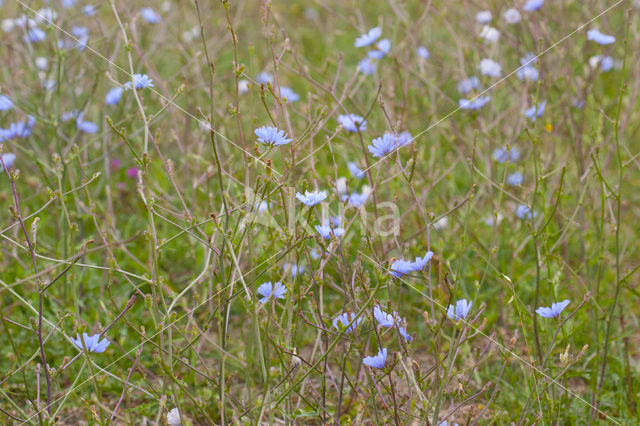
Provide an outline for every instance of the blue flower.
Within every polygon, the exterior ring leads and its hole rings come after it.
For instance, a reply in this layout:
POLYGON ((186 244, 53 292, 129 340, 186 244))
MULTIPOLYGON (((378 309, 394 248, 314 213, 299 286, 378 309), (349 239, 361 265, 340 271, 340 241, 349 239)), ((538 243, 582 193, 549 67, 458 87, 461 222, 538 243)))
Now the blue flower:
POLYGON ((3 172, 4 170, 2 163, 7 167, 7 169, 11 169, 12 168, 16 158, 16 155, 12 153, 6 153, 1 155, 2 161, 0 164, 0 172, 3 172))
POLYGON ((288 87, 280 87, 280 94, 281 98, 287 102, 295 102, 299 100, 300 98, 301 97, 290 88, 288 87))
POLYGON ((98 125, 92 122, 86 121, 83 120, 83 113, 80 113, 76 119, 76 127, 82 132, 88 133, 92 133, 92 134, 97 132, 99 128, 98 125))
POLYGON ((357 164, 354 162, 348 162, 348 168, 352 176, 357 178, 359 179, 363 178, 365 174, 363 170, 359 168, 357 164))
POLYGON ((86 346, 86 350, 89 352, 103 353, 111 342, 105 338, 100 341, 100 334, 96 334, 89 336, 86 332, 82 334, 82 339, 78 333, 76 339, 72 338, 71 339, 75 346, 76 346, 83 351, 86 346))
POLYGON ((411 265, 413 271, 419 271, 423 269, 429 262, 432 258, 434 254, 432 251, 427 251, 424 257, 420 258, 421 257, 416 257, 414 261, 411 265))
POLYGON ((521 16, 517 9, 513 8, 511 8, 504 12, 503 17, 508 24, 515 24, 519 22, 521 20, 521 16))
POLYGON ((272 126, 264 126, 254 130, 255 135, 258 136, 257 141, 263 144, 270 146, 279 146, 284 145, 290 143, 292 139, 288 138, 286 133, 284 131, 272 126))
POLYGON ((506 178, 506 183, 511 186, 518 186, 522 185, 523 181, 523 174, 520 172, 515 172, 511 174, 506 178))
POLYGON ((430 53, 427 48, 423 46, 419 46, 416 50, 416 52, 417 56, 425 60, 429 58, 430 57, 430 53))
POLYGON ((528 12, 535 11, 539 9, 543 6, 544 2, 544 0, 528 0, 523 7, 523 10, 528 12))
POLYGON ((615 37, 610 35, 604 34, 599 31, 595 29, 592 29, 587 32, 587 39, 595 42, 601 45, 608 45, 613 43, 617 40, 615 37))
POLYGON ((6 111, 12 109, 14 105, 11 99, 8 97, 4 95, 0 95, 0 111, 6 111))
POLYGON ((481 24, 486 24, 492 21, 492 15, 489 10, 485 10, 485 11, 478 12, 476 15, 476 21, 481 24))
POLYGON ((86 47, 89 39, 89 31, 87 27, 79 26, 74 26, 71 30, 72 35, 77 39, 75 46, 79 51, 83 51, 86 47))
POLYGON ((358 208, 364 204, 368 198, 371 193, 367 191, 361 192, 363 193, 353 192, 349 195, 346 195, 341 198, 342 201, 347 201, 349 205, 353 207, 358 208))
POLYGON ((273 81, 273 75, 267 72, 262 72, 257 75, 256 80, 259 83, 265 84, 274 82, 273 81))
POLYGON ((85 5, 83 8, 83 14, 86 16, 94 16, 96 13, 96 6, 92 5, 85 5))
MULTIPOLYGON (((133 81, 135 89, 141 90, 142 89, 154 87, 153 81, 148 75, 144 74, 133 74, 133 81)), ((127 89, 131 89, 131 81, 127 81, 124 85, 127 89)))
POLYGON ((400 327, 399 325, 398 329, 399 333, 404 337, 406 341, 410 342, 412 340, 411 336, 407 333, 406 328, 407 327, 400 327))
POLYGON ((538 213, 534 211, 532 211, 530 207, 526 205, 522 204, 521 204, 516 207, 515 213, 518 218, 523 219, 532 219, 536 217, 537 217, 538 213))
POLYGON ((375 305, 373 313, 374 317, 380 326, 388 328, 393 326, 399 318, 397 312, 394 311, 392 314, 387 313, 381 309, 379 305, 375 305))
POLYGON ((394 151, 398 146, 396 141, 396 137, 391 134, 387 133, 380 137, 376 138, 372 140, 372 145, 368 145, 368 150, 372 153, 373 157, 382 157, 394 151))
POLYGON ((43 41, 46 37, 46 35, 44 31, 37 27, 30 27, 27 34, 24 38, 25 43, 26 42, 37 43, 43 41))
POLYGON ((390 51, 391 43, 389 39, 381 39, 376 45, 377 50, 373 50, 368 53, 369 58, 377 59, 381 59, 385 57, 390 51))
POLYGON ((547 318, 557 318, 570 302, 567 298, 566 300, 559 302, 554 303, 549 307, 539 307, 535 312, 542 317, 547 318))
POLYGON ((302 273, 304 272, 304 268, 305 267, 296 265, 296 264, 285 263, 282 265, 282 269, 286 271, 290 271, 291 273, 292 278, 295 278, 298 273, 302 273))
POLYGON ((326 199, 327 195, 326 191, 318 191, 310 192, 307 190, 304 195, 299 192, 296 193, 296 198, 305 205, 310 207, 315 205, 326 199))
POLYGON ((545 110, 546 105, 546 101, 542 101, 535 105, 534 105, 525 110, 524 115, 532 121, 536 121, 536 118, 538 118, 542 116, 545 110))
POLYGON ((151 24, 155 24, 160 22, 162 21, 162 17, 158 14, 151 8, 150 7, 146 7, 140 10, 141 15, 146 22, 151 24))
POLYGON ((516 77, 520 80, 528 80, 533 82, 537 81, 539 77, 539 73, 537 69, 531 66, 523 66, 516 70, 516 77))
POLYGON ((110 105, 114 105, 119 103, 121 99, 124 89, 121 87, 116 87, 114 88, 113 88, 106 94, 105 99, 106 104, 110 105))
POLYGON ((457 301, 455 305, 449 305, 447 311, 447 316, 450 320, 455 321, 462 320, 466 318, 471 308, 472 302, 468 302, 465 298, 457 301))
POLYGON ((32 134, 32 128, 35 124, 35 121, 30 117, 27 122, 23 121, 11 123, 8 128, 3 130, 0 139, 8 140, 12 139, 21 138, 26 138, 32 134))
POLYGON ((359 130, 362 131, 366 130, 367 126, 367 122, 362 117, 355 114, 347 114, 345 115, 341 115, 338 117, 338 121, 342 127, 346 129, 347 131, 357 133, 359 130))
POLYGON ((354 43, 355 47, 362 47, 367 46, 372 44, 379 38, 382 33, 381 28, 377 27, 371 29, 368 33, 362 35, 356 39, 354 43))
POLYGON ((402 260, 404 259, 397 259, 390 265, 390 269, 389 273, 393 276, 399 278, 415 270, 413 262, 402 260))
POLYGON ((61 3, 63 7, 67 8, 71 8, 75 6, 77 0, 61 0, 61 3))
POLYGON ((614 65, 614 61, 612 57, 610 56, 606 56, 601 58, 599 62, 601 71, 606 72, 607 72, 612 69, 614 65))
POLYGON ((481 73, 482 74, 491 77, 497 78, 501 77, 501 65, 496 62, 490 59, 485 58, 481 60, 478 67, 481 73))
POLYGON ((280 282, 274 282, 276 283, 269 282, 265 282, 258 287, 257 292, 263 297, 258 301, 265 304, 271 296, 276 299, 283 299, 285 294, 287 293, 287 288, 280 282))
POLYGON ((333 230, 330 226, 326 226, 316 225, 315 228, 318 233, 325 239, 329 240, 333 237, 337 238, 343 235, 344 235, 344 229, 340 228, 335 228, 333 230))
POLYGON ((360 60, 358 64, 358 67, 363 74, 366 75, 371 75, 375 73, 377 64, 376 61, 369 58, 365 58, 361 60, 360 60))
POLYGON ((459 104, 460 108, 464 109, 473 110, 478 110, 490 101, 490 96, 481 96, 470 100, 466 99, 460 99, 459 104))
POLYGON ((504 147, 506 148, 499 148, 493 151, 492 155, 494 160, 500 163, 510 162, 517 161, 520 155, 519 149, 516 147, 508 147, 510 148, 504 147))
POLYGON ((402 131, 396 138, 396 142, 399 148, 400 147, 401 147, 408 144, 409 143, 413 140, 413 137, 411 133, 407 131, 402 131))
POLYGON ((363 359, 363 364, 367 365, 367 366, 380 369, 384 368, 387 356, 387 348, 379 349, 378 355, 372 356, 368 356, 363 359))
POLYGON ((457 87, 459 92, 466 95, 467 94, 471 91, 474 90, 479 89, 480 85, 480 82, 478 78, 474 76, 470 77, 470 78, 463 80, 459 82, 457 87))
POLYGON ((344 313, 339 315, 333 319, 332 323, 333 327, 339 330, 346 327, 354 320, 353 324, 349 327, 344 331, 348 333, 353 333, 357 328, 361 322, 363 318, 359 318, 354 321, 356 316, 355 313, 344 313))

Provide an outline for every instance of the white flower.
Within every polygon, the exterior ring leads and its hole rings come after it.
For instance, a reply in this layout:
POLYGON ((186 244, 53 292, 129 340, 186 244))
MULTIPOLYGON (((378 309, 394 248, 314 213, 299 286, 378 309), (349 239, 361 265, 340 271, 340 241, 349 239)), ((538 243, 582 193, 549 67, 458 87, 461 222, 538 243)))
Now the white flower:
POLYGON ((497 78, 501 77, 501 65, 496 62, 490 59, 485 59, 481 60, 479 67, 480 72, 484 75, 497 78))
POLYGON ((169 425, 176 426, 181 425, 181 420, 178 408, 172 408, 167 414, 167 422, 169 425))
POLYGON ((484 39, 486 44, 487 43, 496 43, 498 40, 500 35, 499 31, 495 28, 490 26, 485 25, 482 29, 481 34, 480 32, 480 37, 484 39))

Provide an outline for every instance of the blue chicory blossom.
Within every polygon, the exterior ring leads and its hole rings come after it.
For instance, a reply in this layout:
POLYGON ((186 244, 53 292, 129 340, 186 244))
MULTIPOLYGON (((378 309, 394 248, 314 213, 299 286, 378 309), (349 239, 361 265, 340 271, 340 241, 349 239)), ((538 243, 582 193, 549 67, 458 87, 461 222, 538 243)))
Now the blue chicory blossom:
POLYGON ((380 369, 384 368, 387 356, 387 348, 379 349, 378 355, 373 356, 368 356, 363 359, 363 364, 367 365, 367 366, 380 369))
POLYGON ((413 271, 419 271, 423 269, 430 261, 432 258, 434 254, 433 252, 429 250, 425 254, 422 258, 420 257, 415 257, 414 262, 413 261, 411 265, 412 265, 413 271))
POLYGON ((353 192, 349 195, 345 195, 340 199, 343 201, 347 201, 349 205, 353 207, 358 208, 364 204, 368 198, 371 192, 365 191, 360 192, 362 193, 353 192))
POLYGON ((28 31, 26 36, 24 38, 24 42, 38 43, 46 39, 46 34, 44 31, 37 27, 31 27, 28 31))
POLYGON ((523 10, 529 12, 536 11, 540 9, 543 5, 544 4, 544 0, 528 0, 523 7, 523 10))
POLYGON ((411 133, 407 131, 402 131, 396 138, 396 142, 399 148, 400 147, 405 146, 413 140, 413 137, 411 133))
POLYGON ((292 279, 293 277, 294 279, 299 272, 300 274, 304 272, 304 268, 303 266, 299 266, 295 264, 287 263, 282 264, 282 268, 285 272, 290 271, 292 279))
POLYGON ((92 5, 85 5, 82 10, 83 10, 83 14, 86 16, 94 16, 96 13, 96 6, 92 5))
POLYGON ((399 318, 398 314, 394 311, 392 315, 382 310, 379 305, 376 305, 373 311, 374 317, 380 326, 388 328, 394 325, 399 318))
POLYGON ((405 326, 400 326, 399 325, 398 330, 401 336, 405 338, 406 341, 410 342, 412 339, 412 338, 408 333, 405 326))
POLYGON ((8 97, 4 95, 0 95, 0 111, 7 111, 12 109, 14 105, 11 99, 8 97))
POLYGON ((377 50, 373 50, 368 53, 369 58, 376 59, 382 59, 390 52, 391 44, 390 40, 385 38, 379 41, 376 45, 377 50))
MULTIPOLYGON (((7 169, 11 169, 12 168, 16 158, 16 155, 12 153, 6 153, 1 155, 2 161, 0 164, 0 172, 4 171, 3 163, 7 169)), ((0 140, 1 142, 1 137, 0 140)))
POLYGON ((80 51, 83 51, 87 47, 87 43, 89 39, 89 28, 82 26, 75 26, 71 28, 71 33, 76 39, 75 44, 75 48, 80 51))
POLYGON ((365 174, 363 170, 354 162, 348 162, 348 168, 352 176, 357 178, 359 179, 363 178, 365 174))
POLYGON ((273 83, 273 75, 267 72, 260 72, 256 77, 257 82, 262 84, 273 83))
POLYGON ((258 287, 257 292, 263 297, 259 299, 259 303, 265 303, 272 297, 275 299, 283 299, 285 294, 287 293, 287 289, 285 285, 280 282, 274 282, 276 283, 269 282, 265 282, 258 287))
POLYGON ((288 87, 280 87, 280 94, 281 98, 287 102, 295 102, 299 100, 300 98, 301 97, 290 88, 288 87))
POLYGON ((305 205, 310 207, 315 205, 326 199, 327 195, 326 191, 316 191, 310 192, 306 190, 304 195, 299 192, 296 193, 296 198, 305 205))
POLYGON ((491 22, 492 18, 492 16, 491 11, 487 10, 485 10, 477 13, 475 18, 478 23, 483 24, 487 24, 491 22))
POLYGON ((470 310, 472 303, 464 299, 456 301, 455 305, 449 305, 447 311, 447 316, 450 320, 455 321, 464 320, 467 316, 470 310))
POLYGON ((419 46, 416 50, 416 52, 417 56, 425 60, 426 60, 430 57, 430 53, 428 49, 424 46, 419 46))
POLYGON ((491 59, 485 58, 480 61, 478 68, 482 74, 491 77, 498 78, 502 76, 501 71, 501 65, 491 59))
POLYGON ((162 17, 158 14, 151 8, 149 7, 145 7, 140 10, 141 15, 146 22, 151 24, 155 24, 160 22, 162 21, 162 17))
POLYGON ((480 88, 480 82, 478 78, 474 76, 463 80, 459 82, 457 88, 460 93, 465 95, 472 91, 472 90, 476 90, 480 88))
POLYGON ((365 75, 371 75, 375 73, 377 65, 376 61, 371 59, 372 58, 363 58, 363 59, 359 61, 358 66, 359 70, 365 75))
POLYGON ((333 237, 339 238, 345 233, 344 229, 340 228, 332 228, 326 225, 316 225, 315 228, 318 233, 325 239, 329 240, 333 237))
POLYGON ((480 96, 469 100, 464 98, 459 100, 459 104, 460 108, 464 109, 473 110, 477 110, 481 108, 490 101, 490 96, 480 96))
POLYGON ((7 129, 3 129, 0 135, 0 141, 4 140, 8 140, 20 138, 26 138, 32 134, 32 129, 35 124, 35 119, 30 115, 27 121, 22 121, 11 123, 7 129))
POLYGON ((592 30, 587 31, 587 39, 601 45, 608 45, 614 43, 617 39, 613 36, 601 33, 600 31, 595 29, 590 29, 592 30))
POLYGON ((506 183, 511 186, 518 186, 522 185, 523 181, 523 174, 520 172, 515 172, 506 177, 506 183))
POLYGON ((389 273, 394 277, 399 278, 413 271, 414 271, 413 266, 413 262, 403 260, 403 259, 396 260, 390 265, 390 269, 389 273))
POLYGON ((356 47, 364 47, 372 44, 379 38, 382 33, 381 28, 375 27, 370 30, 365 34, 361 35, 360 37, 356 38, 354 45, 356 47))
POLYGON ((539 72, 535 67, 529 66, 523 66, 516 70, 516 77, 520 80, 526 80, 534 82, 538 81, 539 76, 539 72))
POLYGON ((83 332, 82 339, 78 333, 76 338, 71 338, 71 339, 75 346, 82 350, 85 348, 89 352, 103 353, 111 342, 105 338, 100 341, 100 334, 95 334, 90 336, 85 332, 83 332))
POLYGON ((78 0, 61 0, 61 2, 62 6, 66 8, 70 8, 74 7, 77 1, 78 0))
POLYGON ((98 125, 92 122, 87 121, 83 120, 83 117, 84 113, 79 113, 76 119, 76 127, 82 132, 89 133, 93 134, 97 132, 99 128, 98 125))
POLYGON ((612 57, 610 56, 605 56, 601 58, 599 62, 600 66, 600 70, 604 72, 608 72, 612 69, 614 65, 614 61, 612 57))
POLYGON ((338 121, 343 128, 350 132, 357 133, 359 130, 362 131, 366 130, 367 126, 366 120, 362 117, 358 115, 354 114, 348 114, 344 115, 339 115, 338 121))
POLYGON ((526 205, 522 204, 521 204, 516 207, 515 213, 518 218, 523 219, 531 219, 536 218, 538 213, 534 211, 532 211, 530 207, 526 205))
POLYGON ((254 130, 255 135, 259 138, 256 140, 260 143, 273 147, 284 145, 290 143, 292 139, 286 137, 288 136, 284 131, 272 126, 264 126, 254 130))
POLYGON ((114 105, 119 103, 121 99, 124 89, 121 87, 116 87, 114 88, 113 88, 106 94, 105 99, 105 103, 109 105, 114 105))
POLYGON ((551 307, 539 307, 535 312, 542 317, 547 318, 558 318, 562 312, 570 302, 567 298, 566 300, 559 302, 552 303, 551 307))
POLYGON ((542 101, 537 104, 538 105, 533 105, 525 110, 524 113, 525 117, 526 117, 532 121, 536 121, 536 119, 541 117, 543 114, 545 110, 546 105, 546 101, 542 101))
POLYGON ((368 150, 372 153, 373 157, 383 157, 392 152, 398 147, 397 141, 395 136, 386 132, 382 137, 379 137, 372 140, 372 145, 368 145, 368 150))
POLYGON ((354 318, 356 317, 355 313, 344 313, 337 316, 333 319, 332 323, 333 327, 339 330, 346 327, 353 321, 353 324, 349 327, 345 329, 345 333, 351 333, 355 332, 362 320, 362 318, 354 318))
MULTIPOLYGON (((133 81, 135 89, 140 90, 147 88, 151 88, 154 87, 153 81, 148 75, 144 74, 133 74, 133 81)), ((131 89, 131 81, 129 81, 124 84, 124 88, 131 89)))
POLYGON ((494 150, 492 155, 494 160, 500 163, 511 162, 517 161, 519 159, 520 155, 519 149, 516 147, 506 147, 500 148, 494 150))

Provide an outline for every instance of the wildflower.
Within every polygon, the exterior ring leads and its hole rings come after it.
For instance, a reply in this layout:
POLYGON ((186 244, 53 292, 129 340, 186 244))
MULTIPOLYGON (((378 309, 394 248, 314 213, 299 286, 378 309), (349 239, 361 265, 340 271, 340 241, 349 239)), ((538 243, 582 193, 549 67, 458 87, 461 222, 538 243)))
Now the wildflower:
POLYGON ((490 96, 480 96, 469 100, 464 98, 459 100, 459 104, 460 108, 464 109, 473 110, 477 110, 484 106, 484 105, 490 101, 490 96))
POLYGON ((400 147, 401 147, 408 144, 409 143, 413 140, 412 134, 408 131, 404 131, 399 134, 396 138, 396 142, 399 148, 400 147))
POLYGON ((370 195, 370 191, 363 190, 361 193, 356 192, 352 192, 350 195, 346 196, 346 195, 341 198, 342 201, 347 201, 349 205, 353 207, 358 208, 364 204, 370 195))
POLYGON ((535 312, 542 317, 547 318, 558 318, 562 312, 570 302, 567 298, 566 300, 559 302, 552 303, 551 307, 539 307, 535 312))
POLYGON ((348 162, 348 167, 349 171, 353 177, 355 177, 359 179, 363 178, 365 173, 364 172, 355 162, 348 162))
POLYGON ((523 5, 523 10, 529 12, 536 11, 540 9, 543 5, 544 4, 544 0, 528 0, 524 6, 523 5))
POLYGON ((604 34, 599 31, 595 29, 590 29, 592 30, 587 31, 587 39, 601 45, 606 45, 614 43, 616 40, 614 36, 604 34))
POLYGON ((447 311, 447 316, 450 320, 455 321, 462 320, 466 318, 471 308, 472 302, 468 302, 465 298, 457 301, 455 305, 449 305, 447 311))
POLYGON ((495 43, 499 40, 500 35, 499 31, 495 28, 490 26, 485 25, 482 29, 480 34, 479 36, 484 39, 485 43, 495 43))
POLYGON ((346 328, 345 332, 349 333, 353 333, 357 328, 361 322, 362 318, 355 319, 356 316, 355 313, 344 313, 339 315, 333 319, 332 323, 333 327, 339 330, 346 327, 353 321, 350 327, 346 328))
POLYGON ((329 240, 333 237, 337 238, 343 235, 344 235, 345 230, 341 228, 337 228, 333 229, 329 226, 326 226, 316 225, 315 228, 318 233, 325 239, 329 240))
POLYGON ((250 83, 248 80, 243 80, 245 79, 238 81, 238 90, 240 94, 244 94, 248 92, 249 91, 250 83))
POLYGON ((11 123, 8 128, 3 131, 1 135, 1 139, 7 140, 21 138, 26 138, 32 134, 32 128, 35 124, 35 120, 32 120, 32 117, 30 117, 27 122, 23 121, 11 123))
POLYGON ((162 21, 162 17, 158 14, 151 8, 149 7, 145 7, 140 10, 141 15, 146 22, 151 24, 155 24, 160 22, 162 21))
POLYGON ((96 13, 96 6, 92 5, 85 5, 83 8, 83 14, 86 16, 94 16, 96 13))
POLYGON ((287 294, 287 288, 280 282, 276 282, 274 283, 270 282, 266 282, 258 286, 257 293, 264 297, 258 300, 261 303, 266 303, 270 297, 277 299, 283 299, 286 292, 287 294))
POLYGON ((87 27, 79 26, 74 26, 71 30, 72 35, 77 39, 75 45, 76 49, 82 51, 86 48, 89 37, 89 31, 87 27))
POLYGON ((306 191, 304 195, 299 192, 296 193, 296 198, 305 205, 310 207, 315 205, 326 199, 327 195, 326 191, 316 191, 312 192, 306 191))
POLYGON ((12 109, 14 104, 10 98, 4 95, 0 95, 0 111, 6 111, 12 109))
POLYGON ((285 263, 282 265, 282 269, 286 271, 290 270, 292 278, 295 278, 298 273, 302 273, 304 272, 304 268, 305 267, 296 265, 296 264, 285 263))
POLYGON ((131 167, 126 170, 126 174, 129 178, 134 179, 136 179, 138 175, 138 168, 136 167, 131 167))
POLYGON ((417 56, 425 60, 429 58, 430 57, 430 53, 427 48, 423 46, 419 46, 416 50, 416 52, 417 56))
POLYGON ((75 6, 77 0, 61 0, 61 3, 63 7, 67 8, 71 8, 75 6))
POLYGON ((354 47, 362 47, 367 46, 372 44, 379 38, 382 33, 381 28, 375 27, 368 31, 368 33, 362 35, 355 40, 354 47))
POLYGON ((406 328, 407 327, 400 327, 399 325, 398 330, 401 336, 405 338, 405 340, 409 342, 412 340, 411 336, 407 333, 406 328))
POLYGON ((598 55, 592 56, 589 60, 589 65, 593 68, 599 67, 601 71, 606 72, 612 69, 614 65, 614 61, 612 57, 608 56, 603 56, 598 55))
POLYGON ((372 356, 368 356, 362 359, 364 364, 370 367, 381 369, 384 367, 386 361, 387 353, 387 348, 379 349, 378 355, 372 356))
POLYGON ((292 139, 288 139, 287 135, 284 131, 272 126, 264 126, 254 130, 255 135, 258 136, 257 141, 261 143, 272 147, 284 145, 290 143, 292 139))
POLYGON ((257 75, 256 80, 259 83, 263 84, 272 83, 273 81, 273 75, 267 72, 262 72, 257 75))
POLYGON ((181 421, 180 414, 178 408, 173 408, 168 412, 166 417, 167 421, 167 425, 168 424, 172 426, 177 426, 181 425, 181 421))
POLYGON ((372 145, 368 146, 369 151, 372 153, 373 157, 382 157, 394 151, 398 146, 395 137, 391 134, 387 133, 380 137, 376 138, 372 140, 372 145))
MULTIPOLYGON (((154 87, 153 81, 148 75, 144 74, 134 74, 132 78, 135 89, 140 90, 148 88, 154 87)), ((131 89, 131 81, 127 81, 124 85, 127 89, 131 89)))
POLYGON ((365 75, 371 75, 375 73, 376 69, 376 65, 377 65, 375 61, 369 58, 365 58, 361 60, 360 60, 358 64, 358 67, 361 72, 365 75))
POLYGON ((46 37, 46 35, 44 31, 37 27, 30 27, 24 39, 25 42, 37 43, 43 41, 46 37))
POLYGON ((389 39, 381 39, 376 45, 377 50, 373 50, 368 53, 368 57, 372 59, 381 59, 385 57, 390 51, 391 43, 389 39))
POLYGON ((484 75, 497 78, 501 77, 501 65, 496 62, 490 59, 485 58, 480 61, 479 67, 480 73, 484 75))
POLYGON ((532 106, 525 110, 524 115, 532 121, 536 121, 536 118, 540 118, 543 114, 545 110, 546 105, 546 101, 542 101, 537 104, 532 106))
MULTIPOLYGON (((16 155, 12 153, 6 153, 1 155, 2 161, 0 164, 0 172, 4 172, 4 167, 5 165, 8 170, 12 168, 16 158, 16 155)), ((0 139, 1 141, 1 136, 0 139)))
POLYGON ((355 114, 348 114, 344 115, 339 115, 338 120, 341 126, 347 130, 347 131, 357 133, 358 131, 362 131, 366 130, 367 126, 366 120, 362 117, 355 114))
POLYGON ((520 172, 515 172, 511 174, 506 178, 506 183, 511 186, 518 186, 522 185, 523 181, 523 174, 520 172))
POLYGON ((433 256, 435 254, 431 251, 427 251, 424 257, 420 258, 421 257, 416 257, 414 261, 411 265, 413 271, 419 271, 423 269, 429 262, 433 256))
POLYGON ((34 62, 37 68, 41 70, 47 70, 48 66, 48 59, 45 57, 37 57, 34 62))
POLYGON ((78 333, 76 339, 71 338, 72 342, 81 350, 85 349, 90 352, 103 353, 111 342, 105 338, 100 341, 100 334, 94 334, 93 336, 89 336, 86 332, 82 334, 82 339, 78 333))
POLYGON ((505 21, 509 24, 515 24, 517 23, 521 20, 521 16, 517 9, 513 8, 511 8, 504 12, 503 17, 505 21))
POLYGON ((444 229, 448 224, 448 218, 447 216, 443 216, 438 220, 433 223, 433 228, 437 230, 444 229))
POLYGON ((470 78, 463 80, 459 82, 457 87, 459 92, 466 95, 467 94, 473 90, 475 90, 479 88, 480 87, 480 83, 478 78, 474 76, 470 77, 470 78))
POLYGON ((106 94, 105 99, 105 103, 109 105, 114 105, 119 103, 121 99, 124 89, 121 87, 116 87, 114 88, 113 88, 106 94))
POLYGON ((526 80, 534 82, 538 80, 539 76, 539 72, 536 68, 531 66, 525 65, 516 70, 516 77, 520 80, 526 80))
POLYGON ((523 204, 521 204, 516 207, 515 213, 518 218, 523 219, 532 219, 536 217, 537 217, 537 212, 530 210, 532 209, 528 206, 523 204))
POLYGON ((35 15, 34 20, 35 24, 39 24, 44 22, 45 24, 49 24, 56 20, 58 15, 57 15, 56 11, 49 8, 43 8, 38 11, 35 15))
POLYGON ((82 113, 80 114, 79 114, 76 120, 76 126, 81 132, 90 133, 96 133, 99 129, 98 125, 92 122, 86 121, 83 120, 83 113, 82 113))
POLYGON ((524 57, 520 58, 520 61, 521 65, 526 66, 534 65, 538 63, 538 56, 532 53, 526 53, 524 57))
POLYGON ((485 10, 477 13, 475 18, 478 23, 482 24, 486 24, 492 21, 492 15, 489 10, 485 10))
POLYGON ((301 97, 290 88, 288 87, 280 87, 280 95, 282 99, 286 102, 295 102, 299 100, 300 98, 301 97))
POLYGON ((506 147, 504 148, 499 148, 493 151, 492 155, 494 160, 500 163, 510 162, 518 160, 520 155, 519 149, 515 147, 506 147))
POLYGON ((497 213, 497 215, 491 215, 485 218, 484 223, 489 226, 495 226, 499 224, 502 220, 503 219, 503 215, 501 213, 497 213))
POLYGON ((413 262, 402 260, 404 259, 395 260, 391 265, 389 273, 394 277, 399 278, 415 270, 413 262))
POLYGON ((385 327, 389 327, 393 326, 398 318, 398 314, 394 310, 393 314, 389 314, 382 310, 378 304, 374 308, 374 317, 380 326, 385 327))

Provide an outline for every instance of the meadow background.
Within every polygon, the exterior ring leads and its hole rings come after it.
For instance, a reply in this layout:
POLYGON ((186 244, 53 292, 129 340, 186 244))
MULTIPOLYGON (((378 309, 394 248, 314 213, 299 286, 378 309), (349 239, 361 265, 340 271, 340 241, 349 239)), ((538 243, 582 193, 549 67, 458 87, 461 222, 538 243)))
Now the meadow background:
POLYGON ((640 5, 630 0, 465 1, 331 0, 248 1, 180 0, 166 1, 0 0, 0 147, 3 167, 0 177, 0 424, 9 424, 638 424, 639 378, 640 154, 640 5), (292 141, 276 147, 259 142, 255 129, 276 126, 292 141), (308 207, 295 193, 325 191, 323 202, 308 207), (547 319, 538 309, 565 300, 570 304, 547 319), (347 114, 359 115, 367 123, 355 127, 347 114), (369 359, 385 348, 386 358, 369 359))

